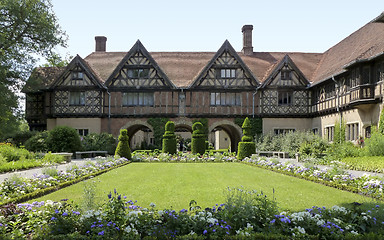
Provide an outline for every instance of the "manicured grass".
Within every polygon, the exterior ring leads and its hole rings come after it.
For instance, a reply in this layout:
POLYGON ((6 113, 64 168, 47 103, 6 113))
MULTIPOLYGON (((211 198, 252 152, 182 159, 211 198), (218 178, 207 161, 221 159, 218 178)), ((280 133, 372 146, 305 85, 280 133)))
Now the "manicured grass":
MULTIPOLYGON (((300 210, 314 206, 320 206, 331 207, 335 205, 343 206, 353 202, 375 202, 372 199, 348 192, 338 190, 330 187, 251 166, 239 163, 133 163, 93 178, 97 183, 97 200, 99 201, 107 199, 107 194, 115 189, 121 194, 125 194, 128 200, 137 200, 139 206, 148 207, 151 202, 155 203, 158 209, 171 208, 178 210, 188 208, 190 200, 195 200, 201 208, 210 207, 224 202, 227 187, 243 187, 249 190, 263 191, 270 198, 275 198, 281 209, 300 210)), ((71 199, 78 203, 82 201, 84 183, 80 183, 37 199, 38 201, 50 199, 56 201, 63 199, 71 199)))
POLYGON ((342 159, 341 161, 349 165, 350 168, 356 170, 379 172, 384 173, 384 157, 382 156, 365 156, 363 157, 351 157, 342 159))

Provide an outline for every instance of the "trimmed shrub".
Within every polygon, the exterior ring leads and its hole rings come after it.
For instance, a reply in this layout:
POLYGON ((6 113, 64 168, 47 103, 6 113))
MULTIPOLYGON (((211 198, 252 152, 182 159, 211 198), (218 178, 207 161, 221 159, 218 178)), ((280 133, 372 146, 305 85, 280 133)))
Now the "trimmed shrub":
POLYGON ((47 152, 48 150, 47 137, 48 139, 48 131, 44 131, 38 133, 32 137, 28 139, 25 143, 25 148, 29 150, 29 151, 38 152, 47 152))
POLYGON ((98 133, 92 133, 85 136, 83 137, 82 141, 83 149, 86 151, 107 151, 109 155, 113 155, 115 153, 117 142, 115 138, 114 138, 112 134, 104 133, 96 134, 98 133))
POLYGON ((126 158, 130 160, 131 158, 131 151, 129 145, 129 138, 127 134, 127 129, 121 129, 120 132, 120 134, 118 138, 119 142, 116 149, 115 154, 115 156, 118 156, 126 158))
POLYGON ((250 156, 256 152, 256 145, 253 141, 252 143, 253 138, 251 134, 251 126, 249 118, 247 117, 244 121, 243 125, 242 126, 244 137, 243 135, 242 140, 238 145, 238 153, 237 158, 240 160, 245 159, 243 158, 248 157, 250 156))
POLYGON ((77 131, 73 128, 66 126, 58 126, 53 129, 49 131, 47 141, 48 149, 53 152, 69 152, 73 153, 77 151, 81 150, 81 144, 80 137, 77 131))
POLYGON ((165 133, 163 136, 162 152, 164 153, 175 154, 176 152, 176 135, 174 134, 175 126, 173 121, 168 121, 165 126, 165 133))
POLYGON ((203 125, 199 122, 195 122, 192 127, 193 133, 192 132, 192 137, 191 148, 192 154, 204 154, 206 149, 205 136, 203 128, 203 125))

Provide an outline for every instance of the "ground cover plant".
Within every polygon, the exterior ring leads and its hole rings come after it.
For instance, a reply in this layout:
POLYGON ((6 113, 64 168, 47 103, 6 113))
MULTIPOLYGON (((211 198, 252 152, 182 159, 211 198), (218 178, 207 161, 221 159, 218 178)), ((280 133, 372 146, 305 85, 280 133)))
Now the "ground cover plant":
POLYGON ((118 159, 98 157, 96 161, 91 161, 81 167, 74 166, 67 169, 67 171, 61 171, 59 172, 55 169, 46 169, 43 173, 32 178, 23 178, 13 174, 11 177, 4 180, 0 185, 0 204, 5 204, 11 202, 18 202, 27 200, 56 190, 62 187, 72 184, 90 177, 96 174, 103 173, 108 169, 128 163, 129 161, 124 158, 116 158, 118 159))
POLYGON ((54 155, 50 153, 46 154, 37 154, 30 152, 26 149, 18 148, 10 144, 0 144, 0 173, 26 169, 43 166, 52 165, 52 164, 66 162, 63 156, 54 155))
POLYGON ((373 172, 384 173, 384 156, 363 156, 361 157, 350 157, 341 159, 341 162, 346 164, 346 168, 355 170, 359 170, 373 172))
MULTIPOLYGON (((236 187, 241 185, 248 189, 263 190, 265 195, 276 200, 282 209, 303 210, 309 206, 316 205, 330 207, 355 202, 376 202, 372 199, 319 184, 288 176, 240 163, 218 163, 206 162, 204 163, 132 163, 94 178, 96 186, 96 198, 99 202, 112 186, 120 192, 127 193, 127 198, 136 200, 142 205, 146 206, 153 202, 160 208, 171 208, 175 210, 180 210, 193 199, 202 207, 209 207, 224 200, 223 191, 228 187, 236 187)), ((69 198, 80 204, 82 200, 84 184, 76 184, 38 199, 35 201, 50 200, 58 201, 69 198)))
POLYGON ((173 239, 177 238, 182 239, 379 239, 383 237, 384 216, 383 207, 376 205, 369 206, 369 209, 362 209, 358 203, 348 208, 335 206, 329 208, 312 206, 302 211, 288 212, 280 210, 276 202, 260 192, 243 188, 229 188, 222 203, 218 203, 204 209, 200 208, 195 201, 191 201, 189 205, 180 210, 158 208, 154 202, 147 206, 140 205, 115 189, 106 194, 107 198, 103 203, 90 209, 85 209, 66 200, 55 202, 49 200, 30 204, 8 205, 0 209, 3 215, 0 219, 0 238, 5 239, 25 238, 30 239, 173 239))

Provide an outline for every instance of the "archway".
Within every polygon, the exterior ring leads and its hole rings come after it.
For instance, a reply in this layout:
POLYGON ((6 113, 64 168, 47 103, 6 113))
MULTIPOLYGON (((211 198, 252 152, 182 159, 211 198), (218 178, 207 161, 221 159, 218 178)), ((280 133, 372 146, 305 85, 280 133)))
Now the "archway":
POLYGON ((230 148, 231 152, 236 152, 238 147, 238 144, 241 140, 242 133, 242 129, 239 126, 232 122, 227 120, 222 120, 224 121, 220 121, 213 124, 209 127, 209 132, 210 136, 209 137, 210 142, 214 143, 214 147, 215 149, 226 148, 230 148))
POLYGON ((178 151, 190 151, 190 146, 192 135, 192 127, 188 125, 182 124, 180 124, 175 126, 175 133, 177 140, 177 145, 178 151))
POLYGON ((122 127, 127 129, 130 143, 130 146, 132 150, 139 149, 151 149, 154 143, 154 138, 152 126, 147 123, 147 122, 139 120, 134 120, 136 121, 129 122, 122 127))

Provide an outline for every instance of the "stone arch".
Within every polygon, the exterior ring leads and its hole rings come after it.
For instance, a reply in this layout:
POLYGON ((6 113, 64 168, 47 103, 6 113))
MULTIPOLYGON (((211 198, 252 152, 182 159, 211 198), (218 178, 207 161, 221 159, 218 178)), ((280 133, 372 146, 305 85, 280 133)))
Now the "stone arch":
POLYGON ((180 118, 182 119, 177 119, 174 121, 175 125, 175 133, 176 135, 180 135, 182 140, 178 141, 178 147, 180 151, 186 151, 187 149, 186 141, 185 143, 184 140, 193 138, 192 137, 192 127, 193 123, 190 119, 180 118))
POLYGON ((125 124, 121 129, 127 129, 130 143, 131 147, 135 147, 131 145, 133 144, 132 143, 133 137, 137 132, 141 130, 145 132, 149 132, 147 131, 154 133, 153 128, 147 121, 141 120, 133 120, 135 121, 130 121, 125 124))
POLYGON ((215 122, 209 126, 209 133, 215 132, 213 131, 216 129, 222 130, 230 137, 231 143, 231 150, 233 151, 237 151, 238 145, 238 144, 241 140, 242 134, 242 128, 233 122, 228 120, 222 120, 220 121, 215 122))

